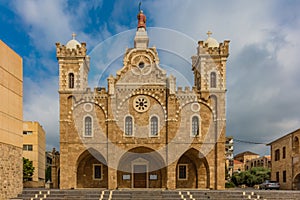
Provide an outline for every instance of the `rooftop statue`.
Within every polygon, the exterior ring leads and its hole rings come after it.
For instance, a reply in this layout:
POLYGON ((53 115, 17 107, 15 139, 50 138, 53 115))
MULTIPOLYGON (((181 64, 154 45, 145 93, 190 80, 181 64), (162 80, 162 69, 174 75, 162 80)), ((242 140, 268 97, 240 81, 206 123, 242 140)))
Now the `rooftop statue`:
POLYGON ((142 28, 146 29, 146 16, 144 15, 142 10, 141 9, 141 1, 139 4, 139 14, 137 15, 138 23, 137 30, 138 28, 142 28))
POLYGON ((146 16, 144 15, 142 10, 140 10, 139 14, 137 16, 138 21, 138 25, 137 28, 145 28, 146 30, 146 16))

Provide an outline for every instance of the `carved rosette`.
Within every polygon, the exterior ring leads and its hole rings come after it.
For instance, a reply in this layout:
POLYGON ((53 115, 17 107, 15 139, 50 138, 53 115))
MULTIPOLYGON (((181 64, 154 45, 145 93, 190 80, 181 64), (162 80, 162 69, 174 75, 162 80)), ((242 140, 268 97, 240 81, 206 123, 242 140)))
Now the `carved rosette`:
POLYGON ((133 103, 133 105, 134 109, 138 112, 145 112, 149 109, 150 105, 150 101, 149 100, 146 96, 142 95, 137 96, 134 100, 133 103))

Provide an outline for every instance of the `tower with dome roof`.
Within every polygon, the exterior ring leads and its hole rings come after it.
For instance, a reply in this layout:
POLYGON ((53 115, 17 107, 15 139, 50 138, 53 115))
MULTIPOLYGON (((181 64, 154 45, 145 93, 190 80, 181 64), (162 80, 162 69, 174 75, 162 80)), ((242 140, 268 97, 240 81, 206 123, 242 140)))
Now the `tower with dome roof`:
POLYGON ((68 41, 66 45, 61 45, 60 43, 56 43, 56 52, 57 58, 59 65, 59 92, 72 91, 81 90, 81 91, 86 89, 88 85, 88 81, 89 63, 89 57, 86 53, 86 43, 80 43, 75 39, 76 35, 74 32, 72 35, 72 39, 68 41))

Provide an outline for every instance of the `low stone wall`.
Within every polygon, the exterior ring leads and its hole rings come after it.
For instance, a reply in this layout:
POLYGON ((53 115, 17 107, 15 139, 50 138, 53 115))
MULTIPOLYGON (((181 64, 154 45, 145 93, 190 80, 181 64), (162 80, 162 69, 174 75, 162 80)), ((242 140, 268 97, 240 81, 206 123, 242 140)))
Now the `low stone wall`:
POLYGON ((45 188, 45 183, 42 181, 27 181, 23 183, 23 187, 26 188, 45 188))
POLYGON ((22 180, 23 172, 22 149, 15 146, 10 145, 2 143, 0 143, 0 150, 1 148, 0 155, 0 199, 1 199, 5 200, 10 198, 15 197, 22 192, 23 185, 22 180))

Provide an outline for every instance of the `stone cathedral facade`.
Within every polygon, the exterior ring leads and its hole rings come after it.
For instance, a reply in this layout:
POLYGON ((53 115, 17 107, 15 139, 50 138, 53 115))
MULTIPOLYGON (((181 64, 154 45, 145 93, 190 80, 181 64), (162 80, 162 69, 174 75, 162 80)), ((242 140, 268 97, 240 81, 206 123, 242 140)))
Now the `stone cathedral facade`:
POLYGON ((190 69, 194 74, 194 87, 182 89, 176 86, 176 77, 167 74, 165 70, 160 67, 160 60, 156 48, 148 46, 149 40, 145 26, 146 18, 141 11, 138 15, 138 24, 133 47, 125 50, 123 64, 115 75, 107 78, 107 89, 104 87, 92 89, 88 88, 88 75, 90 68, 90 58, 87 54, 86 44, 77 42, 74 37, 66 45, 56 44, 56 51, 59 67, 60 136, 60 189, 81 188, 106 188, 110 189, 125 188, 200 188, 223 189, 225 184, 225 141, 226 119, 225 109, 226 97, 226 63, 229 52, 229 41, 219 43, 208 34, 208 38, 204 41, 199 41, 196 53, 192 57, 192 65, 190 69))

